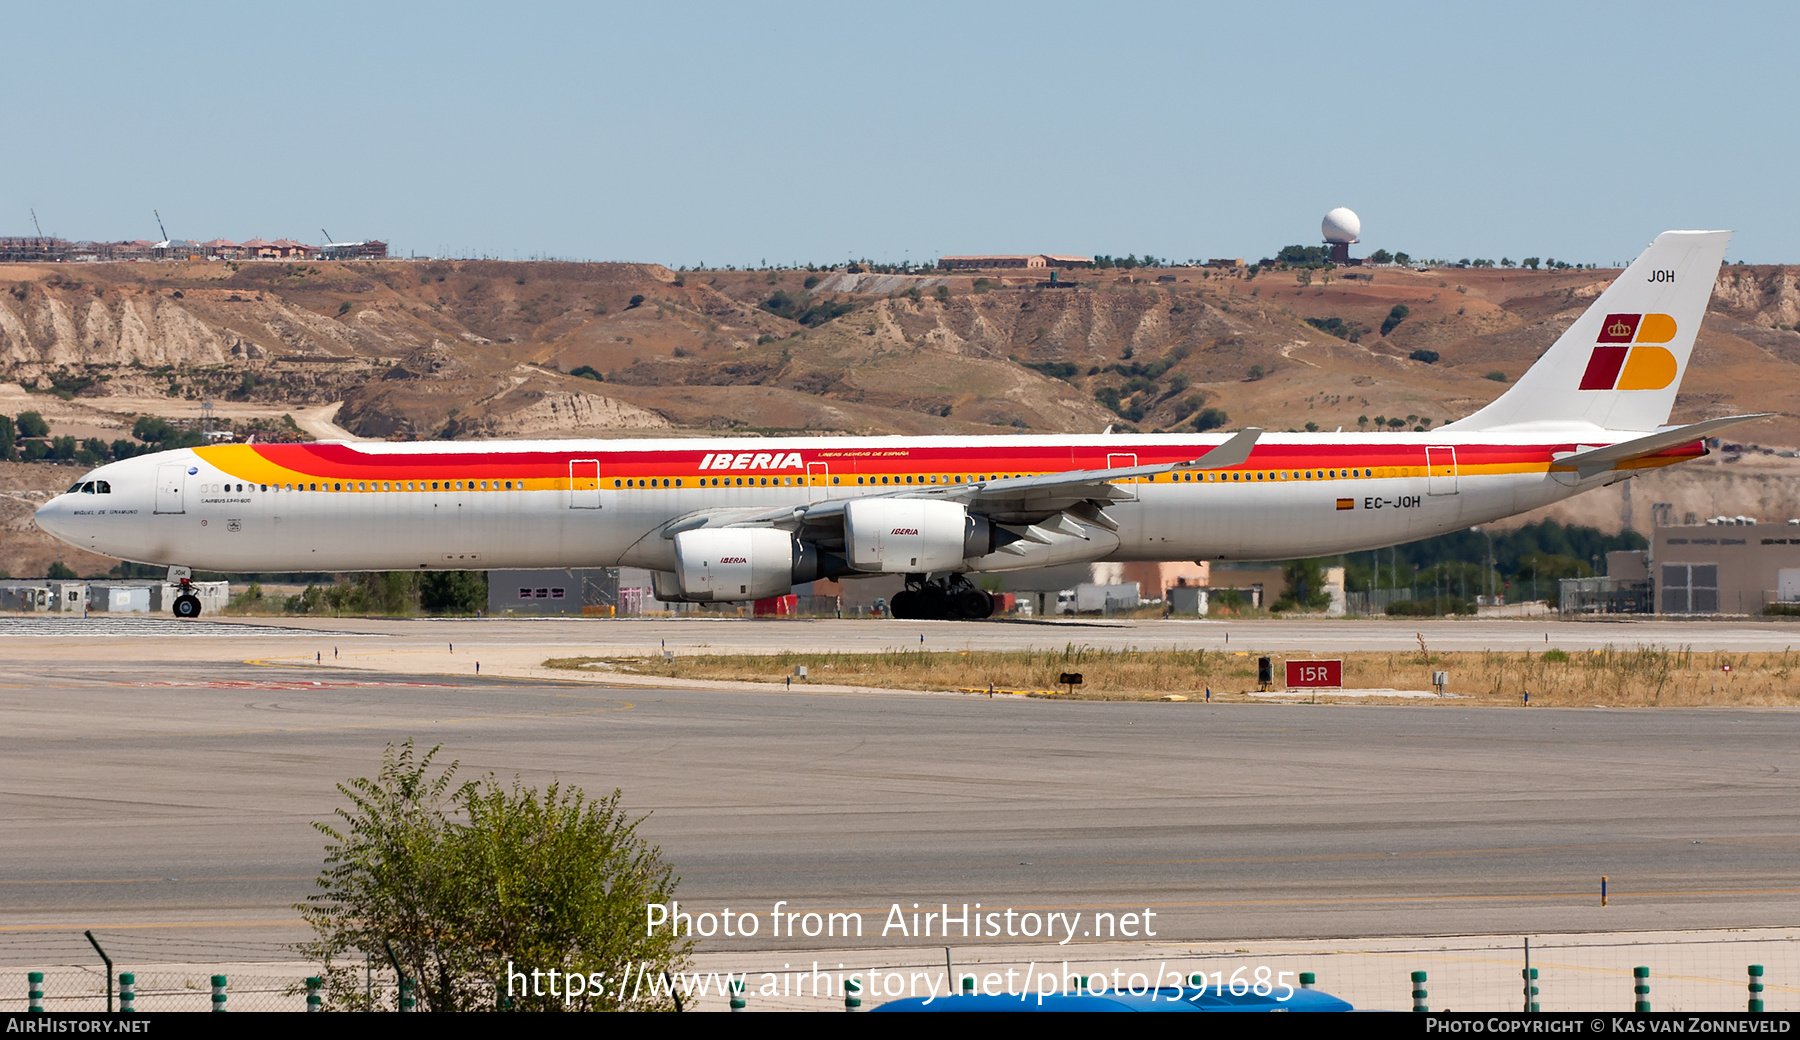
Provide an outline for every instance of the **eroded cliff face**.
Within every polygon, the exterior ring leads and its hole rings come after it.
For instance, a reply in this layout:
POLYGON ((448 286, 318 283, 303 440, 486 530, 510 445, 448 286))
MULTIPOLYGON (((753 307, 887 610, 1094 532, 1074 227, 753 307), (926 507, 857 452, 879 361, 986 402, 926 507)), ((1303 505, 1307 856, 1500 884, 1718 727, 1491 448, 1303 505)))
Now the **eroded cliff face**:
POLYGON ((1724 311, 1746 322, 1766 327, 1793 329, 1800 321, 1800 269, 1784 266, 1733 266, 1722 267, 1714 292, 1712 307, 1715 311, 1724 311))
MULTIPOLYGON (((576 435, 683 428, 898 433, 1097 430, 1109 424, 1146 432, 1190 429, 1203 408, 1227 411, 1231 425, 1365 429, 1380 417, 1440 423, 1474 409, 1504 390, 1609 281, 1593 272, 1365 269, 1359 272, 1082 272, 1079 288, 1041 287, 1034 278, 946 276, 812 274, 802 271, 673 272, 657 265, 415 261, 348 263, 14 265, 0 268, 0 381, 92 399, 131 398, 139 411, 169 398, 303 406, 345 401, 340 421, 358 435, 378 437, 576 435), (1385 321, 1397 304, 1408 308, 1398 325, 1385 321)), ((1768 397, 1800 379, 1800 272, 1786 267, 1725 267, 1677 418, 1731 409, 1733 386, 1768 397)))

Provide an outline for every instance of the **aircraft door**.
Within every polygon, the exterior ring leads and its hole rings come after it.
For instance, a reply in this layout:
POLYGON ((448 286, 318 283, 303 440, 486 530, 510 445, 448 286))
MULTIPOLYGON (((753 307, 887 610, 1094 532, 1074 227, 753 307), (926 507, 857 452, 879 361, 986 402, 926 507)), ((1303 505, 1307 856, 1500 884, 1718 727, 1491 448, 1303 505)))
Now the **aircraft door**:
POLYGON ((1427 494, 1432 496, 1453 495, 1458 493, 1458 474, 1454 448, 1447 446, 1426 448, 1427 468, 1428 477, 1427 494))
POLYGON ((829 464, 820 462, 814 462, 807 465, 808 501, 813 502, 822 501, 829 497, 829 464))
POLYGON ((599 463, 594 458, 570 461, 570 508, 582 508, 597 509, 601 507, 600 496, 599 463))
POLYGON ((185 479, 187 467, 185 464, 167 464, 158 466, 154 510, 155 514, 181 514, 185 512, 185 479))
MULTIPOLYGON (((1136 453, 1108 453, 1106 465, 1106 469, 1129 468, 1138 466, 1138 457, 1136 453)), ((1136 500, 1137 496, 1135 490, 1126 485, 1122 485, 1121 489, 1125 492, 1129 500, 1136 500)), ((1131 483, 1135 483, 1137 478, 1133 478, 1131 483)))

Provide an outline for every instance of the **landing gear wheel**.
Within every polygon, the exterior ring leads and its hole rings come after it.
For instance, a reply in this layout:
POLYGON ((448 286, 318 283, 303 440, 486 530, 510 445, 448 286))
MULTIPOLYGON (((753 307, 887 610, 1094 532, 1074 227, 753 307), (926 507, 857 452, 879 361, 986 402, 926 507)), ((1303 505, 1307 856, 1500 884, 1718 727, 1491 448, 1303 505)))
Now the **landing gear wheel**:
POLYGON ((176 617, 186 619, 191 619, 199 617, 202 611, 201 601, 193 594, 184 594, 176 598, 173 605, 173 612, 176 617))
POLYGON ((911 590, 904 590, 894 594, 890 601, 889 612, 894 619, 910 619, 916 616, 914 612, 915 604, 918 599, 918 594, 911 590))
POLYGON ((992 615, 994 608, 994 600, 990 594, 980 589, 967 588, 955 594, 954 601, 957 616, 969 619, 985 619, 992 615))

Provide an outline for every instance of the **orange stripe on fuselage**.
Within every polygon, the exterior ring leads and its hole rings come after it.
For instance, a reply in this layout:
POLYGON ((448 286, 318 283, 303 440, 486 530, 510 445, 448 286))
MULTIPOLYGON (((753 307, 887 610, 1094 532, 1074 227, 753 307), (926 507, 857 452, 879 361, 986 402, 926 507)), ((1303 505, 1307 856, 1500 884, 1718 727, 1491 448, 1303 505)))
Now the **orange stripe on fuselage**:
MULTIPOLYGON (((530 488, 567 487, 571 461, 598 459, 603 479, 673 476, 806 476, 807 465, 824 464, 835 477, 931 475, 962 480, 1185 462, 1203 456, 1212 444, 1132 445, 995 445, 845 448, 823 447, 727 453, 712 452, 702 443, 693 447, 653 450, 623 448, 554 450, 474 449, 447 446, 443 451, 365 452, 346 444, 215 445, 194 449, 200 458, 236 479, 265 485, 321 481, 515 480, 530 488), (725 457, 728 467, 699 469, 708 456, 725 457), (746 454, 752 457, 743 469, 730 464, 746 454)), ((1223 472, 1375 469, 1377 476, 1423 476, 1426 463, 1425 444, 1259 444, 1246 462, 1223 472)), ((1459 474, 1474 475, 1540 472, 1549 468, 1553 454, 1577 450, 1577 444, 1526 445, 1453 444, 1459 474)), ((1620 465, 1634 469, 1664 466, 1705 454, 1698 441, 1620 465)))

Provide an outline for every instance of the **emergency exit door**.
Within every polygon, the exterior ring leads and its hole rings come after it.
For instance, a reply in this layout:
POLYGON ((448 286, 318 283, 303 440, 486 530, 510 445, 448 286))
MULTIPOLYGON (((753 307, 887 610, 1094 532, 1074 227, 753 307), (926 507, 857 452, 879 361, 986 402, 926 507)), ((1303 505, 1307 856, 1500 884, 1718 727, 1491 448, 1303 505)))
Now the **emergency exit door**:
POLYGON ((600 508, 600 485, 598 460, 571 460, 570 465, 570 508, 600 508))

